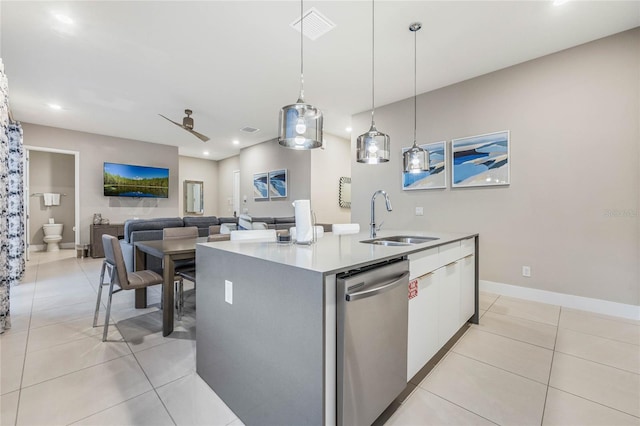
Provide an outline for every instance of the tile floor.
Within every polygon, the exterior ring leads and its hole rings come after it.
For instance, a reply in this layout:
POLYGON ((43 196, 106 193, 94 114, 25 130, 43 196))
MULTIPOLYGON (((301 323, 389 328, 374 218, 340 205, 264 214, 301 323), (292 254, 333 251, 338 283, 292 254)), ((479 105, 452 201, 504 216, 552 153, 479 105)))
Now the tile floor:
MULTIPOLYGON (((12 329, 0 336, 0 425, 19 425, 243 425, 235 415, 195 373, 195 314, 192 297, 187 299, 187 312, 170 337, 161 337, 160 289, 151 289, 148 309, 133 309, 133 292, 120 292, 114 296, 108 343, 101 343, 102 327, 91 328, 101 259, 75 259, 75 251, 65 250, 58 253, 33 253, 23 282, 11 290, 12 329)), ((640 425, 640 322, 632 321, 489 294, 481 294, 481 325, 471 327, 388 421, 387 425, 455 425, 478 424, 521 425, 640 425)))

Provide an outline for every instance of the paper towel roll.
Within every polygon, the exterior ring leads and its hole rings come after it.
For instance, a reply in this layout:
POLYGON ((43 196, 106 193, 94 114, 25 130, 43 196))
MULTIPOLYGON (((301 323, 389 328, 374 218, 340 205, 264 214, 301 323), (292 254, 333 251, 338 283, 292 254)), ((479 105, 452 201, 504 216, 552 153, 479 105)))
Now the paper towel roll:
POLYGON ((309 244, 313 242, 313 226, 312 222, 310 200, 295 200, 293 204, 295 211, 296 235, 296 242, 302 244, 309 244))

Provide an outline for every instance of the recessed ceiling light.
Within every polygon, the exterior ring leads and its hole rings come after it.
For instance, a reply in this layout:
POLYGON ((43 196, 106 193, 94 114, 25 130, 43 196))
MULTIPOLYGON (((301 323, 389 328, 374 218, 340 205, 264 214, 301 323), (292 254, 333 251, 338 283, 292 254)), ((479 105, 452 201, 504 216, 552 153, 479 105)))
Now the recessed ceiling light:
POLYGON ((61 110, 62 108, 61 106, 57 104, 49 103, 48 106, 52 109, 57 110, 61 110))
POLYGON ((347 131, 345 132, 351 132, 352 130, 352 128, 351 127, 347 127, 345 130, 347 131))
POLYGON ((233 140, 232 144, 233 143, 235 145, 239 145, 239 141, 237 140, 233 140))
POLYGON ((210 152, 209 154, 209 151, 203 151, 203 155, 208 156, 209 156, 210 152))
POLYGON ((568 2, 570 0, 554 0, 553 3, 554 6, 559 6, 564 4, 568 2))
POLYGON ((59 14, 57 13, 53 15, 58 21, 64 24, 70 25, 73 24, 74 21, 68 16, 63 14, 59 14))

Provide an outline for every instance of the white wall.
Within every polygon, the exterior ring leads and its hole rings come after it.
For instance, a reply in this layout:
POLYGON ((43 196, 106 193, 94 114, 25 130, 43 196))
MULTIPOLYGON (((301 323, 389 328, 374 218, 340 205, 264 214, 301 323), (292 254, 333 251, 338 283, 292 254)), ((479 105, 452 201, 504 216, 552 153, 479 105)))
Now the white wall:
POLYGON ((311 151, 311 167, 310 171, 311 179, 311 200, 314 212, 318 223, 349 223, 351 219, 351 213, 350 209, 340 207, 338 203, 339 185, 340 177, 351 177, 350 141, 324 132, 325 149, 315 149, 311 151))
POLYGON ((292 202, 298 199, 310 199, 311 194, 310 187, 310 151, 300 151, 281 147, 276 139, 242 149, 240 156, 240 169, 241 173, 240 186, 241 200, 246 196, 246 203, 241 201, 241 212, 246 208, 251 216, 292 216, 294 212, 292 202), (253 174, 272 171, 286 168, 288 172, 288 196, 283 199, 260 201, 254 201, 253 188, 253 174))
POLYGON ((54 148, 80 152, 80 200, 80 239, 82 243, 89 243, 89 226, 92 222, 94 213, 101 213, 103 218, 108 218, 111 223, 123 223, 127 218, 175 217, 180 215, 178 204, 179 197, 178 184, 178 147, 162 145, 137 141, 26 123, 23 122, 24 144, 29 146, 54 148), (169 188, 169 199, 150 199, 115 197, 104 197, 103 192, 103 165, 104 161, 166 168, 170 171, 169 188))
POLYGON ((43 196, 29 196, 30 231, 29 244, 40 246, 44 244, 43 239, 44 235, 42 225, 48 223, 50 217, 56 222, 64 225, 61 243, 75 243, 75 235, 73 228, 75 224, 75 160, 74 155, 30 150, 29 155, 29 190, 31 194, 48 192, 52 193, 67 194, 60 197, 60 204, 56 206, 45 206, 43 196))
MULTIPOLYGON (((353 220, 365 226, 369 220, 369 199, 376 189, 389 191, 394 210, 390 213, 380 211, 378 218, 385 220, 385 228, 478 232, 480 236, 480 279, 634 305, 640 305, 640 28, 629 31, 418 96, 418 143, 427 143, 509 129, 511 133, 510 151, 511 185, 507 187, 420 191, 401 191, 401 147, 411 144, 413 129, 413 98, 376 109, 376 126, 391 136, 392 155, 390 163, 374 166, 355 163, 352 153, 353 220), (521 277, 522 265, 531 266, 531 278, 521 277), (414 216, 415 206, 424 206, 424 216, 414 216)), ((371 117, 367 111, 352 118, 352 128, 364 128, 371 117)), ((351 150, 355 153, 355 137, 351 150)))
POLYGON ((218 205, 217 216, 224 217, 230 217, 234 215, 233 206, 232 202, 233 198, 233 172, 240 169, 240 156, 236 155, 225 159, 218 162, 218 205))
POLYGON ((179 194, 179 211, 181 216, 188 216, 184 211, 184 180, 193 180, 203 182, 204 196, 204 216, 216 216, 218 209, 218 161, 195 158, 193 157, 179 156, 179 180, 178 184, 179 194))

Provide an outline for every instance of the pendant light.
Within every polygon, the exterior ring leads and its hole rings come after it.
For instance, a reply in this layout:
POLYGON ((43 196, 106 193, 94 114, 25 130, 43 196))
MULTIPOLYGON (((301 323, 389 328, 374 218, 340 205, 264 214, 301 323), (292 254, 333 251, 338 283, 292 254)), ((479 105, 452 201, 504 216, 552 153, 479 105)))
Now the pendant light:
POLYGON ((357 139, 357 162, 372 164, 377 164, 389 161, 390 155, 390 137, 386 134, 380 132, 376 129, 374 117, 375 109, 375 15, 375 9, 374 0, 372 0, 372 99, 371 126, 368 132, 360 135, 357 139))
POLYGON ((414 33, 414 135, 413 146, 403 154, 403 169, 405 173, 412 173, 429 172, 429 152, 419 147, 416 142, 417 114, 417 92, 416 88, 417 72, 417 31, 421 29, 421 23, 417 22, 410 25, 409 29, 414 33))
POLYGON ((280 145, 287 148, 303 150, 318 148, 322 147, 323 143, 323 113, 317 108, 304 102, 303 51, 304 23, 303 4, 303 0, 301 0, 300 38, 301 54, 300 85, 300 92, 299 97, 295 104, 287 105, 281 108, 279 116, 279 133, 278 140, 280 145))

